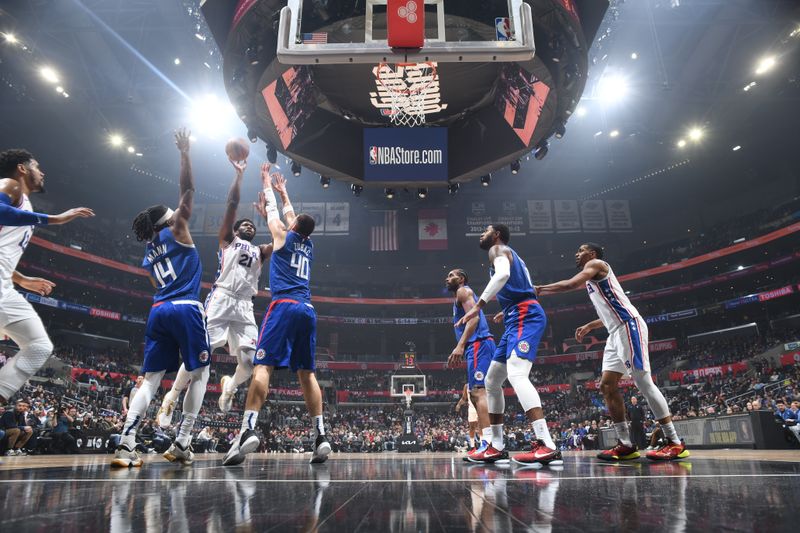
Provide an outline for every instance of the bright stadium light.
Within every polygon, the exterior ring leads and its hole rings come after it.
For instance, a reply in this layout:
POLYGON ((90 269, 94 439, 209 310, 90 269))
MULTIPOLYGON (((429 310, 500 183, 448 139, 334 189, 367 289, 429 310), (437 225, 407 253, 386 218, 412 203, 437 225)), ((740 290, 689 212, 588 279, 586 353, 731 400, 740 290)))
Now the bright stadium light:
POLYGON ((575 113, 576 116, 581 117, 585 116, 587 112, 585 108, 586 107, 580 106, 576 108, 575 113))
POLYGON ((738 151, 742 148, 741 145, 737 145, 732 148, 733 151, 738 151))
POLYGON ((135 153, 135 147, 131 146, 128 146, 127 149, 128 153, 132 153, 131 154, 135 153))
POLYGON ((5 32, 4 37, 7 43, 11 44, 15 44, 19 41, 18 40, 14 34, 10 33, 6 33, 5 32))
POLYGON ((56 71, 52 68, 48 66, 45 66, 40 69, 40 73, 43 78, 47 81, 51 83, 59 83, 59 77, 56 71))
POLYGON ((181 62, 180 58, 177 58, 177 56, 174 60, 174 64, 176 65, 180 65, 181 63, 181 62))
POLYGON ((773 68, 776 64, 776 60, 774 56, 768 56, 761 59, 758 63, 755 72, 758 75, 764 74, 773 68))
POLYGON ((638 59, 638 54, 636 52, 632 52, 630 57, 634 60, 638 59))
POLYGON ((699 127, 692 127, 689 131, 688 135, 690 139, 691 140, 695 142, 699 141, 703 136, 703 130, 699 127))
POLYGON ((120 147, 124 142, 124 138, 119 134, 111 134, 109 138, 109 143, 114 147, 120 147))
POLYGON ((56 92, 61 93, 65 92, 64 91, 63 87, 59 86, 56 87, 56 92))
POLYGON ((687 143, 686 141, 687 140, 681 139, 677 141, 677 144, 678 148, 683 148, 685 147, 687 143))
POLYGON ((213 94, 209 94, 200 98, 193 100, 190 110, 190 121, 191 129, 198 133, 215 138, 224 135, 231 135, 241 123, 232 104, 226 100, 222 100, 213 94))
POLYGON ((617 74, 613 74, 602 77, 599 81, 596 88, 596 97, 603 102, 611 104, 617 103, 623 100, 627 95, 629 91, 629 86, 626 78, 617 74))
POLYGON ((618 137, 620 133, 618 129, 617 131, 616 129, 609 132, 609 136, 613 138, 614 138, 618 137))

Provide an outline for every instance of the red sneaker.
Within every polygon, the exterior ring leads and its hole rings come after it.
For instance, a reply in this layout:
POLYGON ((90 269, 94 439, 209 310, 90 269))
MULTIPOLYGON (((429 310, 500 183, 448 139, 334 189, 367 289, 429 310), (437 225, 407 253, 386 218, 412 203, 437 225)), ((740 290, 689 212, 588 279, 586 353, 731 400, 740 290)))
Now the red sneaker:
POLYGON ((479 463, 493 463, 497 461, 506 460, 510 459, 508 453, 505 449, 501 451, 496 450, 493 446, 489 445, 486 449, 481 448, 472 455, 468 457, 470 462, 479 463))
POLYGON ((512 458, 513 462, 522 465, 543 464, 563 464, 562 456, 560 451, 547 447, 541 440, 537 440, 532 443, 531 452, 517 454, 512 458))
POLYGON ((478 448, 477 447, 473 447, 467 451, 465 456, 462 458, 464 462, 469 461, 469 456, 470 456, 475 453, 475 452, 478 448))
POLYGON ((683 443, 678 444, 670 443, 660 448, 647 452, 646 457, 649 459, 657 461, 669 461, 689 457, 690 454, 683 443))
POLYGON ((599 459, 609 461, 623 461, 636 459, 640 457, 640 454, 636 445, 629 446, 623 445, 619 440, 616 446, 610 449, 601 451, 597 456, 599 459))

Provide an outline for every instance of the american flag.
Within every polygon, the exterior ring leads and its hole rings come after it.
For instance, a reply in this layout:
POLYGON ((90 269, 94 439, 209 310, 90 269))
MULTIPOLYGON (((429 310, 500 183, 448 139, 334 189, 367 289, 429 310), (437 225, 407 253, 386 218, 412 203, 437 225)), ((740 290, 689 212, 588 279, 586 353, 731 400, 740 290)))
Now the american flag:
POLYGON ((397 214, 397 210, 388 210, 384 211, 375 211, 371 212, 370 242, 370 251, 396 251, 399 249, 398 244, 398 235, 397 214))
POLYGON ((303 44, 327 44, 328 40, 328 36, 326 32, 318 32, 314 33, 303 33, 302 38, 303 44))

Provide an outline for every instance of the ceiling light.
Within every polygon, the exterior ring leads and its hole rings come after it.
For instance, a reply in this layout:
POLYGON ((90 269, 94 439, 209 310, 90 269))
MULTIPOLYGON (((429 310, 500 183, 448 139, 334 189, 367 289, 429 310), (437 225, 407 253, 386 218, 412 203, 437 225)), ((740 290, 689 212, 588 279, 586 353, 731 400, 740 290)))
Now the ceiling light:
POLYGON ((634 60, 638 59, 638 54, 636 52, 632 52, 630 57, 634 60))
POLYGON ((59 79, 58 75, 55 70, 50 67, 46 66, 40 69, 40 73, 43 78, 47 81, 51 83, 58 83, 59 79))
POLYGON ((395 193, 394 189, 390 188, 385 188, 384 191, 384 193, 387 199, 393 199, 395 195, 395 193))
POLYGON ((117 147, 121 146, 123 144, 124 140, 124 139, 121 135, 117 134, 111 134, 109 138, 109 141, 112 146, 117 147))
POLYGON ((677 145, 679 148, 683 148, 685 147, 687 143, 684 139, 681 139, 677 141, 677 145))
POLYGON ((609 134, 609 136, 613 138, 618 137, 620 132, 619 131, 619 130, 614 129, 616 130, 612 130, 609 134))
POLYGON ((423 187, 424 188, 418 188, 417 190, 417 194, 420 199, 425 199, 428 193, 428 189, 423 187))
POLYGON ((492 179, 490 174, 488 174, 481 177, 480 180, 483 187, 488 187, 492 179))
POLYGON ((596 87, 596 96, 603 102, 612 104, 620 101, 627 96, 629 89, 627 80, 622 75, 611 74, 600 79, 596 87))
POLYGON ((703 131, 701 128, 697 127, 692 127, 689 131, 688 135, 691 140, 696 142, 700 140, 703 136, 703 131))
POLYGON ((135 153, 135 148, 132 146, 128 146, 127 149, 128 153, 135 153))
POLYGON ((328 177, 324 176, 320 176, 320 183, 322 187, 327 189, 330 185, 331 179, 328 177))
POLYGON ((510 164, 510 169, 512 174, 515 175, 519 172, 521 167, 521 163, 519 159, 517 159, 510 164))
POLYGON ((542 160, 547 154, 549 150, 549 142, 546 140, 541 140, 537 145, 534 151, 534 158, 537 160, 542 160))
POLYGON ((61 94, 66 98, 69 98, 70 95, 66 92, 62 92, 61 94))
POLYGON ((561 139, 564 137, 566 129, 563 121, 558 121, 555 126, 554 129, 554 135, 557 139, 561 139))
POLYGON ((214 94, 208 94, 191 102, 190 123, 192 130, 207 137, 215 138, 224 135, 230 135, 236 128, 240 127, 241 123, 231 102, 221 100, 214 94))
POLYGON ((56 87, 56 92, 61 93, 65 92, 64 91, 63 87, 59 86, 56 87))
POLYGON ((594 135, 595 138, 598 137, 603 134, 603 133, 602 129, 601 131, 597 131, 594 135))
POLYGON ((268 142, 266 143, 267 153, 267 158, 269 162, 273 164, 276 163, 277 159, 277 151, 275 147, 272 143, 268 142))
POLYGON ((742 265, 740 265, 737 267, 737 271, 741 271, 744 270, 744 266, 742 265))
POLYGON ((174 60, 174 64, 176 65, 180 65, 181 63, 181 62, 180 58, 177 58, 177 56, 174 60))
POLYGON ((576 108, 575 113, 578 117, 582 117, 586 115, 587 112, 585 108, 581 106, 580 106, 576 108))
POLYGON ((19 41, 18 40, 14 34, 9 33, 5 33, 4 35, 6 42, 11 44, 15 44, 19 41))
POLYGON ((355 184, 351 184, 351 190, 354 195, 354 196, 359 197, 363 190, 363 186, 361 185, 355 184))
POLYGON ((206 40, 206 37, 200 33, 195 33, 195 37, 199 40, 204 41, 206 40))
POLYGON ((764 74, 773 68, 776 64, 776 60, 774 56, 769 56, 761 59, 758 63, 755 72, 758 75, 764 74))
POLYGON ((448 193, 452 195, 456 194, 458 191, 460 187, 460 183, 452 183, 448 185, 448 193))
POLYGON ((296 177, 301 175, 302 167, 299 163, 292 161, 291 167, 291 171, 294 176, 296 177))
POLYGON ((248 128, 247 133, 248 140, 252 143, 256 143, 258 141, 258 137, 254 130, 248 128))
POLYGON ((754 81, 752 82, 751 82, 742 89, 746 92, 750 90, 758 84, 754 81))
POLYGON ((739 151, 741 149, 741 145, 737 145, 732 148, 733 151, 739 151))

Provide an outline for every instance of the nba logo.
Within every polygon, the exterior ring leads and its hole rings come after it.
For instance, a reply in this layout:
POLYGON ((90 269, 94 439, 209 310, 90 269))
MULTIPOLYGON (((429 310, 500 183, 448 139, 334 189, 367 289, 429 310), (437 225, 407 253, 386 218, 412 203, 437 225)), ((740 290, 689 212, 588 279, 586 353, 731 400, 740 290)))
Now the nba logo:
POLYGON ((495 17, 496 35, 498 41, 508 41, 512 40, 512 34, 510 26, 510 19, 507 17, 495 17))
POLYGON ((376 146, 371 146, 369 149, 369 164, 374 165, 378 164, 378 150, 376 146))

